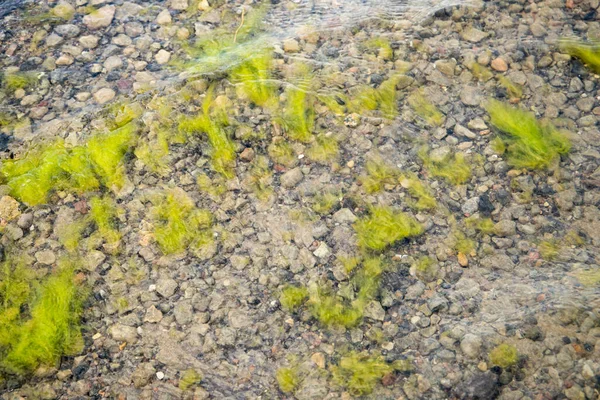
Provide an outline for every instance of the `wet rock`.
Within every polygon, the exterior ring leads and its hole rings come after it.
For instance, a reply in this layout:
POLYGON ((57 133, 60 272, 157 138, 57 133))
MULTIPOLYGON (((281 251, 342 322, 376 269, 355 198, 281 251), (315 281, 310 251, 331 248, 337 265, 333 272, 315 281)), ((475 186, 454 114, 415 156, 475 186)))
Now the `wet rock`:
POLYGON ((461 92, 460 97, 461 101, 466 105, 471 106, 476 106, 480 105, 482 98, 481 92, 478 88, 471 86, 466 86, 461 92))
POLYGON ((498 379, 496 375, 490 372, 483 373, 478 373, 456 386, 453 392, 458 399, 469 400, 491 400, 496 398, 499 393, 498 379))
POLYGON ((183 300, 176 304, 173 310, 173 313, 177 322, 181 325, 189 324, 192 320, 193 314, 193 308, 191 302, 187 300, 183 300))
POLYGON ((324 260, 328 259, 331 254, 331 251, 325 242, 321 242, 317 248, 313 253, 315 256, 323 260, 324 260))
POLYGON ((56 255, 50 250, 43 250, 35 253, 35 257, 38 262, 45 265, 52 265, 56 260, 56 255))
POLYGON ((178 286, 177 282, 175 280, 171 279, 159 279, 156 284, 156 289, 157 293, 158 293, 165 298, 168 298, 172 296, 175 292, 178 286))
POLYGON ((497 269, 509 272, 514 270, 515 266, 511 259, 508 255, 499 253, 488 256, 484 257, 480 262, 482 267, 489 269, 497 269))
POLYGON ((454 71, 456 67, 457 64, 455 60, 439 60, 435 62, 435 65, 436 69, 443 73, 445 75, 450 76, 454 76, 454 71))
POLYGON ((189 5, 188 2, 188 0, 171 0, 170 3, 169 7, 174 10, 182 11, 187 9, 189 5))
POLYGON ((88 28, 92 30, 98 29, 110 26, 115 14, 116 8, 112 5, 109 5, 102 7, 95 11, 83 17, 83 22, 88 28))
POLYGON ((460 346, 461 349, 466 356, 470 358, 477 358, 480 354, 483 343, 482 338, 474 334, 468 333, 463 338, 461 341, 460 346))
POLYGON ((471 215, 478 211, 479 205, 479 197, 473 197, 464 202, 461 208, 462 212, 466 215, 471 215))
POLYGON ((171 15, 169 11, 165 9, 159 13, 156 19, 156 23, 160 25, 166 25, 171 23, 172 19, 171 15))
POLYGON ((163 316, 162 312, 153 305, 147 309, 144 317, 144 321, 146 322, 153 323, 157 323, 161 321, 163 317, 163 316))
POLYGON ((291 53, 295 53, 299 51, 300 49, 299 42, 294 39, 288 39, 283 42, 283 48, 285 52, 291 53))
POLYGON ((151 363, 141 363, 136 369, 133 373, 131 377, 134 387, 141 388, 149 384, 152 379, 156 373, 155 369, 151 363))
POLYGON ((113 99, 116 95, 115 91, 109 88, 103 88, 94 93, 94 98, 98 104, 104 104, 108 102, 113 99))
POLYGON ((137 330, 135 327, 119 324, 115 324, 110 327, 108 331, 111 337, 115 340, 121 342, 127 342, 128 344, 132 344, 136 343, 138 339, 137 336, 137 330))
POLYGON ((249 327, 254 323, 248 314, 248 312, 243 310, 238 309, 236 310, 231 310, 228 315, 229 322, 230 326, 236 329, 240 329, 249 327))
POLYGON ((19 202, 13 198, 9 196, 3 196, 0 199, 0 219, 7 221, 11 221, 21 215, 19 208, 19 202))
POLYGON ((303 178, 303 174, 301 168, 295 168, 289 171, 288 171, 282 175, 280 179, 281 185, 285 188, 289 189, 294 188, 297 184, 301 182, 303 178))
POLYGON ((85 266, 88 271, 95 271, 98 266, 102 264, 102 263, 106 258, 105 254, 103 252, 96 250, 92 250, 85 256, 84 263, 85 266))
POLYGON ((84 48, 89 49, 97 48, 100 37, 93 35, 84 35, 86 36, 82 36, 79 38, 79 42, 84 48))
POLYGON ((516 234, 516 222, 509 220, 502 220, 500 221, 494 225, 494 230, 497 236, 504 237, 512 236, 516 234))
POLYGON ((382 321, 385 319, 385 311, 381 305, 378 301, 372 300, 374 301, 369 302, 365 308, 364 312, 364 316, 375 320, 382 321))
POLYGON ((171 55, 171 53, 163 49, 160 49, 155 56, 155 59, 158 64, 161 65, 168 63, 170 59, 171 55))
POLYGON ((508 66, 506 62, 507 61, 499 57, 491 61, 491 67, 495 70, 500 72, 504 72, 508 70, 508 66))
POLYGON ((467 41, 474 43, 478 43, 479 42, 488 36, 488 34, 487 33, 480 30, 472 27, 467 27, 461 34, 462 38, 467 41))
POLYGON ((55 32, 62 37, 67 38, 73 38, 78 36, 80 32, 80 28, 77 26, 73 24, 62 24, 64 25, 59 25, 54 28, 55 32))
POLYGON ((347 208, 343 208, 334 213, 333 218, 335 222, 340 223, 350 223, 350 224, 356 221, 357 217, 353 214, 351 210, 347 208))

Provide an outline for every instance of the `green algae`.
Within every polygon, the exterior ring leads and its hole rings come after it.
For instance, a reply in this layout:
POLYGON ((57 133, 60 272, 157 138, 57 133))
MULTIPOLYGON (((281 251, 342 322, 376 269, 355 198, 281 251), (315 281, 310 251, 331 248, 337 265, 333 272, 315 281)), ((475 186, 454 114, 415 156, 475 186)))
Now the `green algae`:
POLYGON ((341 357, 338 364, 331 367, 333 381, 338 385, 347 389, 351 395, 358 396, 369 395, 385 376, 398 370, 402 371, 407 368, 407 363, 403 361, 388 363, 381 354, 369 354, 365 352, 357 352, 353 351, 341 357))
POLYGON ((558 41, 558 46, 561 51, 579 59, 593 71, 596 73, 600 73, 600 45, 596 42, 587 42, 581 39, 567 38, 563 38, 558 41))
POLYGON ((22 261, 9 259, 0 266, 0 358, 0 374, 15 374, 26 375, 32 373, 40 366, 51 367, 57 366, 62 355, 75 355, 84 347, 80 329, 80 321, 84 291, 74 280, 74 268, 69 262, 60 261, 58 270, 43 278, 37 278, 33 270, 22 261))
POLYGON ((518 352, 515 346, 509 344, 503 343, 494 348, 489 354, 489 359, 491 364, 497 366, 504 368, 508 368, 514 365, 518 362, 518 352))
POLYGON ((268 147, 268 153, 272 160, 277 164, 279 164, 289 168, 295 166, 297 163, 297 157, 290 143, 282 139, 284 138, 275 138, 272 143, 268 147), (274 140, 279 139, 281 140, 274 140))
POLYGON ((366 161, 366 175, 362 175, 359 179, 366 192, 370 194, 379 192, 383 189, 385 185, 396 185, 400 176, 400 170, 394 166, 384 161, 382 157, 378 155, 375 156, 366 161))
POLYGON ((97 228, 99 234, 109 245, 117 245, 121 239, 121 235, 117 227, 118 209, 113 199, 108 196, 101 197, 94 197, 89 200, 90 208, 90 216, 97 228))
POLYGON ((196 208, 191 198, 182 189, 170 189, 152 199, 154 206, 149 210, 154 223, 154 236, 161 250, 165 254, 181 253, 189 248, 193 252, 201 251, 203 247, 211 245, 213 240, 211 227, 214 219, 209 211, 196 208))
POLYGON ((279 299, 281 304, 283 308, 290 312, 294 312, 304 303, 308 296, 308 291, 305 287, 290 286, 285 287, 282 291, 279 299))
POLYGON ((314 198, 314 203, 312 204, 312 208, 317 214, 324 215, 330 214, 340 201, 340 196, 334 193, 330 192, 318 193, 314 198))
POLYGON ((492 125, 504 134, 499 138, 505 143, 507 161, 512 167, 531 169, 542 169, 550 167, 560 156, 569 152, 571 147, 568 137, 549 122, 538 121, 533 113, 527 112, 496 100, 490 100, 485 107, 490 116, 492 125))
POLYGON ((467 182, 471 176, 471 168, 464 154, 460 153, 454 153, 450 152, 441 159, 433 159, 430 155, 426 148, 422 148, 419 152, 419 156, 423 162, 425 167, 431 175, 442 178, 449 182, 450 184, 457 185, 467 182))
POLYGON ((283 393, 290 393, 294 392, 300 382, 300 378, 299 376, 298 369, 293 367, 282 367, 277 370, 276 374, 276 378, 278 385, 280 389, 283 393))
POLYGON ((39 80, 39 73, 35 72, 12 72, 8 73, 4 73, 1 80, 3 89, 7 91, 12 93, 18 89, 22 89, 24 90, 32 88, 38 84, 39 80))
POLYGON ((428 256, 423 256, 418 259, 414 264, 415 273, 417 277, 421 280, 425 282, 431 282, 436 280, 438 276, 439 270, 436 260, 428 256))
MULTIPOLYGON (((301 86, 289 85, 285 91, 286 101, 283 112, 279 120, 290 138, 305 143, 311 142, 315 122, 314 98, 309 92, 307 87, 301 86)), ((307 79, 310 79, 307 74, 307 79)))
POLYGON ((407 100, 409 105, 418 116, 422 119, 429 125, 434 127, 441 126, 444 121, 444 115, 440 112, 436 106, 427 99, 422 90, 417 90, 410 95, 407 100))
POLYGON ((329 163, 337 158, 339 151, 339 147, 338 140, 332 135, 320 134, 316 136, 315 140, 306 151, 307 157, 311 160, 318 163, 323 164, 329 163))
POLYGON ((365 250, 379 252, 384 250, 400 240, 421 234, 423 230, 422 226, 415 220, 411 217, 403 213, 397 211, 390 207, 380 206, 373 206, 369 211, 369 215, 359 220, 353 225, 356 232, 359 247, 365 250))
POLYGON ((188 369, 181 375, 178 386, 180 390, 186 391, 198 385, 202 381, 203 377, 201 373, 194 369, 188 369))
POLYGON ((408 174, 400 177, 401 186, 407 189, 409 194, 414 198, 417 200, 408 200, 408 206, 419 211, 426 210, 434 210, 437 206, 437 202, 430 189, 425 183, 420 180, 414 175, 408 174))
POLYGON ((367 85, 360 85, 353 88, 350 92, 348 106, 349 111, 360 114, 367 114, 371 111, 379 110, 382 116, 388 119, 392 119, 398 114, 397 85, 402 75, 396 74, 381 83, 378 88, 367 85))
POLYGON ((247 182, 252 191, 259 200, 265 201, 271 197, 273 193, 272 183, 273 175, 271 168, 269 166, 269 159, 265 156, 260 155, 253 160, 252 165, 247 178, 247 182))

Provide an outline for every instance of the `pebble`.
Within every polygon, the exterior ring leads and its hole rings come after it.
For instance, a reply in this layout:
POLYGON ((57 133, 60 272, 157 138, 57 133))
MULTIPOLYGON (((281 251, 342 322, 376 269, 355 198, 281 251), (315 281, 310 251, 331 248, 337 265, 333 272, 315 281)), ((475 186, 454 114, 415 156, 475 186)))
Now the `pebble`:
POLYGON ((111 337, 115 340, 119 342, 126 342, 129 344, 133 344, 137 342, 138 338, 138 333, 136 328, 134 327, 121 324, 115 324, 110 327, 108 331, 111 337))
POLYGON ((10 221, 20 216, 21 214, 19 208, 19 202, 13 198, 5 195, 0 198, 0 219, 7 221, 10 221))
POLYGON ((480 30, 472 27, 467 27, 461 34, 461 35, 463 39, 473 43, 477 43, 479 42, 488 36, 488 34, 487 33, 480 30))
POLYGON ((289 189, 293 188, 297 185, 302 181, 304 176, 301 169, 298 167, 286 172, 281 176, 280 181, 281 185, 285 188, 289 189))
POLYGON ((479 356, 483 343, 482 338, 474 334, 468 333, 463 338, 461 341, 460 346, 461 349, 466 356, 470 358, 475 358, 479 356))
POLYGON ((283 42, 283 48, 285 52, 291 53, 295 53, 299 51, 300 49, 299 42, 294 39, 288 39, 283 42))
POLYGON ((98 36, 92 35, 84 35, 86 36, 82 36, 79 38, 79 42, 84 48, 88 49, 92 49, 97 47, 100 39, 98 36))
POLYGON ((491 65, 492 69, 493 69, 500 72, 504 72, 508 70, 508 66, 506 62, 501 58, 499 57, 492 60, 491 65))
POLYGON ((156 22, 160 25, 166 25, 171 23, 172 19, 171 15, 169 11, 165 9, 159 13, 156 19, 156 22))
POLYGON ((113 90, 109 88, 102 88, 93 94, 95 101, 99 104, 104 104, 110 101, 116 96, 116 92, 113 90))
POLYGON ((83 22, 89 29, 94 30, 110 26, 115 14, 116 8, 114 5, 107 5, 83 17, 83 22))
POLYGON ((35 257, 38 262, 45 265, 52 265, 56 260, 56 255, 50 250, 43 250, 35 253, 35 257))
POLYGON ((160 49, 155 56, 155 59, 158 64, 162 65, 168 63, 170 59, 171 55, 171 53, 163 49, 160 49))
POLYGON ((156 290, 159 294, 165 298, 172 297, 175 292, 178 286, 177 282, 172 279, 168 278, 166 279, 159 279, 156 284, 156 290))
POLYGON ((170 8, 174 10, 182 11, 187 9, 189 5, 188 2, 188 0, 171 0, 170 3, 170 8))

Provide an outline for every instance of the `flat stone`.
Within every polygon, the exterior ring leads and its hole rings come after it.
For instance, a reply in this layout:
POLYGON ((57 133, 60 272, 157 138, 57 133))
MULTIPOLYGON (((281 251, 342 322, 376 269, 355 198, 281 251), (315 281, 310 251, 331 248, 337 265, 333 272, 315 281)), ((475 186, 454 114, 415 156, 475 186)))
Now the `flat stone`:
POLYGON ((491 65, 492 69, 493 69, 500 72, 504 72, 508 70, 508 66, 507 63, 501 58, 499 57, 493 60, 492 59, 491 65))
POLYGON ((172 18, 170 12, 166 9, 159 13, 156 19, 156 23, 160 25, 166 25, 171 23, 172 22, 172 18))
POLYGON ((343 208, 339 210, 338 210, 333 216, 334 221, 338 223, 352 223, 356 221, 357 217, 353 214, 351 210, 347 208, 343 208))
POLYGON ((10 221, 20 216, 21 214, 19 208, 19 202, 13 198, 9 196, 3 196, 0 199, 0 219, 7 221, 10 221))
POLYGON ((157 52, 157 53, 154 58, 155 58, 156 62, 161 65, 168 63, 170 59, 171 55, 171 53, 163 49, 162 49, 157 52))
POLYGON ((109 88, 103 88, 94 93, 94 98, 98 104, 104 104, 108 102, 113 99, 116 95, 115 91, 109 88))
POLYGON ((488 34, 487 33, 480 30, 472 27, 469 27, 464 30, 463 31, 461 35, 463 39, 473 43, 477 43, 479 42, 488 36, 488 34))
POLYGON ((285 52, 291 53, 295 53, 299 51, 300 51, 300 46, 298 42, 294 39, 288 39, 283 42, 283 48, 285 52))
POLYGON ((50 250, 43 250, 35 253, 35 257, 38 262, 45 265, 49 265, 53 264, 56 260, 56 257, 54 253, 50 250))
POLYGON ((381 305, 378 301, 372 300, 373 301, 369 302, 365 308, 364 312, 364 316, 375 320, 382 321, 385 319, 385 311, 381 305))
POLYGON ((112 338, 117 341, 122 342, 126 342, 129 344, 133 344, 137 342, 137 330, 135 327, 119 324, 115 324, 110 327, 108 331, 112 338))
POLYGON ((246 328, 252 325, 253 323, 252 319, 249 316, 247 311, 242 310, 238 309, 234 309, 228 313, 229 325, 235 329, 239 329, 246 328))
POLYGON ((295 168, 289 171, 288 171, 282 175, 280 179, 281 185, 285 188, 289 189, 294 188, 297 184, 301 182, 304 176, 300 168, 295 168))
POLYGON ((174 10, 182 11, 187 9, 189 5, 188 2, 188 0, 172 0, 170 1, 170 5, 169 7, 174 10))
POLYGON ((165 298, 168 298, 172 296, 175 292, 178 286, 177 282, 175 280, 171 279, 159 279, 156 284, 156 290, 159 294, 165 298))
POLYGON ((468 333, 463 338, 461 341, 460 346, 461 349, 466 356, 470 358, 477 358, 480 354, 483 343, 482 338, 474 334, 468 333))
POLYGON ((144 317, 144 321, 146 322, 153 323, 157 323, 161 321, 163 317, 163 316, 162 312, 153 305, 147 309, 144 317))
POLYGON ((317 248, 313 253, 315 256, 321 259, 326 259, 331 255, 331 251, 325 242, 321 242, 317 248))
POLYGON ((151 363, 147 362, 145 363, 141 363, 134 371, 131 376, 132 381, 135 388, 141 388, 149 384, 156 372, 155 368, 153 367, 151 363))
POLYGON ((481 91, 477 87, 471 86, 466 86, 461 92, 460 97, 461 101, 466 105, 471 106, 478 106, 481 102, 482 98, 481 91))
POLYGON ((97 47, 100 38, 98 36, 92 35, 84 35, 86 36, 82 36, 79 38, 79 42, 84 48, 88 49, 91 49, 97 47))
POLYGON ((116 10, 115 6, 111 5, 107 5, 83 17, 83 22, 88 28, 92 30, 98 29, 110 26, 115 14, 116 10))
POLYGON ((494 225, 494 230, 497 236, 506 237, 511 236, 516 234, 516 222, 509 220, 502 220, 500 221, 494 225))

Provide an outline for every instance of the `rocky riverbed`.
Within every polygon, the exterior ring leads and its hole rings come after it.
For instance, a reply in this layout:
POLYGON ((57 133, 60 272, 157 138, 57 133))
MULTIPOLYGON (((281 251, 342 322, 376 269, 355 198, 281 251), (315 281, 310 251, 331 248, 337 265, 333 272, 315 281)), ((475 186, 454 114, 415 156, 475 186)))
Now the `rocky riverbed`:
MULTIPOLYGON (((5 171, 0 200, 1 240, 5 255, 16 255, 39 277, 51 276, 65 257, 75 264, 74 279, 86 289, 81 317, 81 343, 76 354, 58 355, 58 361, 18 374, 0 366, 2 399, 155 399, 351 399, 600 399, 600 252, 600 150, 598 74, 559 47, 559 38, 600 39, 598 0, 504 1, 391 9, 357 8, 358 12, 383 12, 383 18, 331 18, 331 26, 299 26, 305 2, 273 1, 264 8, 253 1, 45 0, 17 8, 1 18, 0 142, 4 172, 12 160, 23 159, 41 144, 59 142, 68 149, 81 149, 95 164, 85 182, 98 178, 99 184, 84 191, 53 182, 40 198, 20 193, 5 171), (490 98, 532 112, 538 121, 550 121, 571 145, 540 168, 516 167, 488 110, 490 98), (257 81, 245 82, 247 74, 263 77, 262 69, 229 73, 229 63, 267 53, 269 74, 257 81), (329 323, 319 299, 333 299, 359 315, 352 323, 329 323), (119 131, 135 123, 136 138, 115 150, 111 141, 94 141, 94 136, 119 131), (114 219, 104 227, 93 205, 98 197, 114 202, 114 219), (102 151, 120 156, 118 165, 110 164, 111 182, 100 173, 102 151), (294 115, 296 86, 313 96, 297 101, 309 111, 294 115), (300 288, 297 302, 281 296, 290 287, 300 288), (364 370, 349 364, 355 354, 364 354, 364 370), (233 52, 208 42, 226 37, 233 52), (296 25, 269 26, 287 15, 296 25), (419 227, 399 235, 408 219, 419 227), (375 259, 379 269, 372 277, 365 272, 375 259), (185 129, 207 133, 179 137, 185 129), (375 282, 375 290, 363 296, 363 288, 375 282), (260 28, 253 14, 269 22, 260 28)), ((0 356, 11 352, 0 339, 0 356)), ((322 1, 330 8, 347 6, 322 1)))

